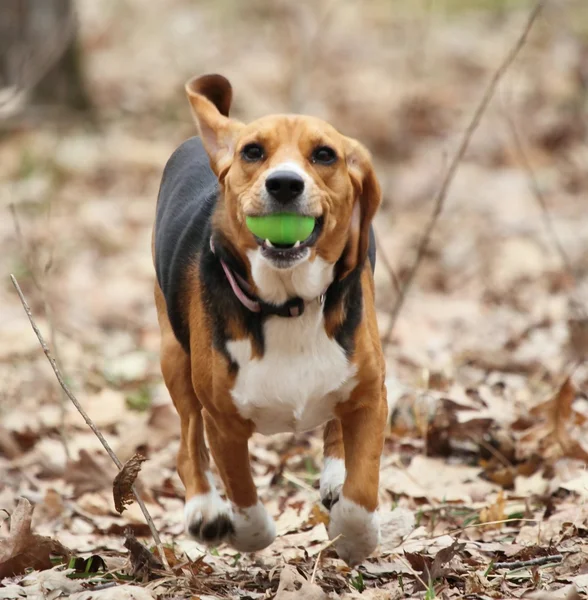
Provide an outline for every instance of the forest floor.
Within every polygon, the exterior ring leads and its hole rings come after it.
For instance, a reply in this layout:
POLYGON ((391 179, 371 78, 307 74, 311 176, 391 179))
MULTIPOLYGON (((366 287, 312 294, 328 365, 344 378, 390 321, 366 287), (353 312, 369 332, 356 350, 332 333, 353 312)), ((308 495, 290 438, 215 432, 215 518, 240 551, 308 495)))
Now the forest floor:
POLYGON ((79 0, 80 32, 95 119, 65 119, 34 112, 2 134, 0 149, 0 382, 0 598, 252 598, 294 599, 521 598, 577 599, 588 590, 588 341, 588 7, 583 0, 554 3, 537 21, 525 46, 507 74, 462 159, 423 262, 388 338, 390 315, 398 296, 393 279, 405 282, 445 170, 492 75, 523 29, 530 7, 524 2, 478 2, 483 11, 465 11, 461 2, 423 3, 342 0, 330 3, 219 0, 215 2, 122 3, 79 0), (193 74, 217 71, 228 76, 235 89, 234 115, 245 120, 271 112, 301 111, 324 117, 346 134, 359 138, 373 152, 385 199, 376 221, 379 257, 376 273, 377 307, 389 373, 398 379, 381 471, 382 546, 363 565, 350 571, 328 544, 327 515, 319 506, 320 434, 255 436, 250 446, 256 484, 279 532, 274 545, 251 556, 222 547, 208 551, 183 535, 183 489, 174 466, 180 425, 158 370, 159 335, 152 295, 151 229, 161 170, 175 146, 194 133, 182 85, 193 74), (123 463, 139 451, 145 458, 137 485, 163 542, 170 572, 144 556, 132 537, 153 550, 149 529, 136 503, 119 515, 113 504, 113 481, 117 470, 72 404, 64 398, 7 274, 17 278, 71 388, 123 463))

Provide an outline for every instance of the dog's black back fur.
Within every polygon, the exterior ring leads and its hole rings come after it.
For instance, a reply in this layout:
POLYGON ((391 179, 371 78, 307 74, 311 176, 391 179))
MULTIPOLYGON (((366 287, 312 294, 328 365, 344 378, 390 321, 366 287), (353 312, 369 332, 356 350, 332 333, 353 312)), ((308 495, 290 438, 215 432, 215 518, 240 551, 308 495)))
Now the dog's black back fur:
POLYGON ((155 225, 155 266, 157 279, 166 301, 170 322, 176 336, 185 348, 189 343, 187 325, 183 320, 181 301, 187 269, 201 254, 211 235, 211 218, 218 198, 219 188, 218 181, 209 164, 209 159, 199 138, 193 137, 184 142, 172 155, 168 161, 164 170, 158 198, 155 225))

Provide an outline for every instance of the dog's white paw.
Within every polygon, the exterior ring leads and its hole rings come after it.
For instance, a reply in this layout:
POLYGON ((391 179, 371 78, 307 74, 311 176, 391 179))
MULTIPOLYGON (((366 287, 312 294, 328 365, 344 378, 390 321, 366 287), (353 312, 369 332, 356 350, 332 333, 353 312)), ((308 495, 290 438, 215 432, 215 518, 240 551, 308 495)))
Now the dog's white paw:
POLYGON ((322 504, 329 510, 335 505, 339 498, 344 481, 346 472, 345 468, 344 459, 328 457, 325 458, 320 480, 320 496, 322 504))
POLYGON ((186 502, 184 511, 185 532, 200 543, 211 546, 215 546, 228 539, 234 530, 232 510, 230 504, 223 500, 214 487, 207 493, 194 496, 186 502))
POLYGON ((259 500, 256 505, 245 508, 240 508, 233 505, 233 522, 234 528, 229 540, 230 544, 237 550, 244 552, 253 552, 264 549, 274 541, 276 534, 275 523, 259 500))
POLYGON ((342 536, 333 544, 340 558, 344 560, 348 565, 353 566, 360 564, 375 550, 379 543, 380 537, 380 531, 379 520, 377 512, 370 512, 356 503, 340 495, 338 502, 331 509, 328 532, 330 540, 342 536))

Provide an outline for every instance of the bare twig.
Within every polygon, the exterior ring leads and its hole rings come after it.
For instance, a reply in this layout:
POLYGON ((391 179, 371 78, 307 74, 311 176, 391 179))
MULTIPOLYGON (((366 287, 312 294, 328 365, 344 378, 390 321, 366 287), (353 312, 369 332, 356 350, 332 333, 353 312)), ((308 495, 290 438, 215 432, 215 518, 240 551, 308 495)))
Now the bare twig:
POLYGON ((410 269, 396 301, 391 311, 391 317, 388 329, 383 339, 385 343, 389 342, 396 322, 401 309, 428 247, 432 232, 442 211, 449 188, 468 147, 471 139, 479 124, 491 100, 499 83, 510 67, 523 47, 534 24, 544 5, 544 0, 536 3, 529 16, 526 24, 517 41, 495 72, 487 87, 470 123, 465 131, 460 144, 451 162, 437 194, 435 198, 433 212, 418 245, 414 262, 410 269))
POLYGON ((494 448, 491 444, 487 442, 482 439, 479 439, 475 436, 470 434, 466 436, 473 442, 478 444, 488 452, 492 455, 507 468, 512 468, 513 466, 512 462, 507 459, 502 453, 494 448))
POLYGON ((288 481, 301 488, 311 492, 311 493, 315 493, 315 489, 300 478, 294 474, 288 471, 284 470, 282 473, 282 477, 288 481))
POLYGON ((315 582, 318 566, 323 552, 338 541, 342 537, 341 533, 334 538, 326 543, 321 549, 317 555, 311 576, 310 583, 312 584, 315 582))
POLYGON ((397 554, 394 556, 401 561, 409 570, 412 575, 416 577, 416 579, 420 582, 423 587, 423 589, 427 590, 429 586, 425 582, 419 574, 409 563, 403 555, 397 554))
MULTIPOLYGON (((116 455, 107 441, 86 412, 63 378, 55 360, 40 331, 34 320, 31 310, 17 281, 12 273, 10 277, 19 297, 34 332, 49 362, 60 385, 67 396, 71 401, 82 416, 87 424, 97 437, 108 454, 119 470, 124 466, 116 455)), ((170 568, 165 555, 160 537, 150 514, 145 504, 137 491, 134 485, 133 490, 137 503, 142 511, 156 545, 161 558, 162 562, 168 570, 170 568)))
POLYGON ((556 554, 527 560, 507 562, 495 562, 492 569, 508 569, 512 570, 532 566, 544 565, 553 563, 556 564, 563 560, 563 554, 556 554))

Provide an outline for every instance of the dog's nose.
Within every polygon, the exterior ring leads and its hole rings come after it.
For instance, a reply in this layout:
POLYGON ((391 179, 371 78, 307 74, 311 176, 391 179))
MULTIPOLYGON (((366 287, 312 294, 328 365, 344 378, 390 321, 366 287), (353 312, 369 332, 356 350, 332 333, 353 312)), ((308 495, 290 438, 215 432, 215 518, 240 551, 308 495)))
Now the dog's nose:
POLYGON ((300 175, 292 171, 281 170, 283 171, 277 171, 268 176, 265 183, 266 188, 269 194, 276 200, 281 203, 287 203, 293 201, 301 195, 304 189, 304 181, 300 175))

